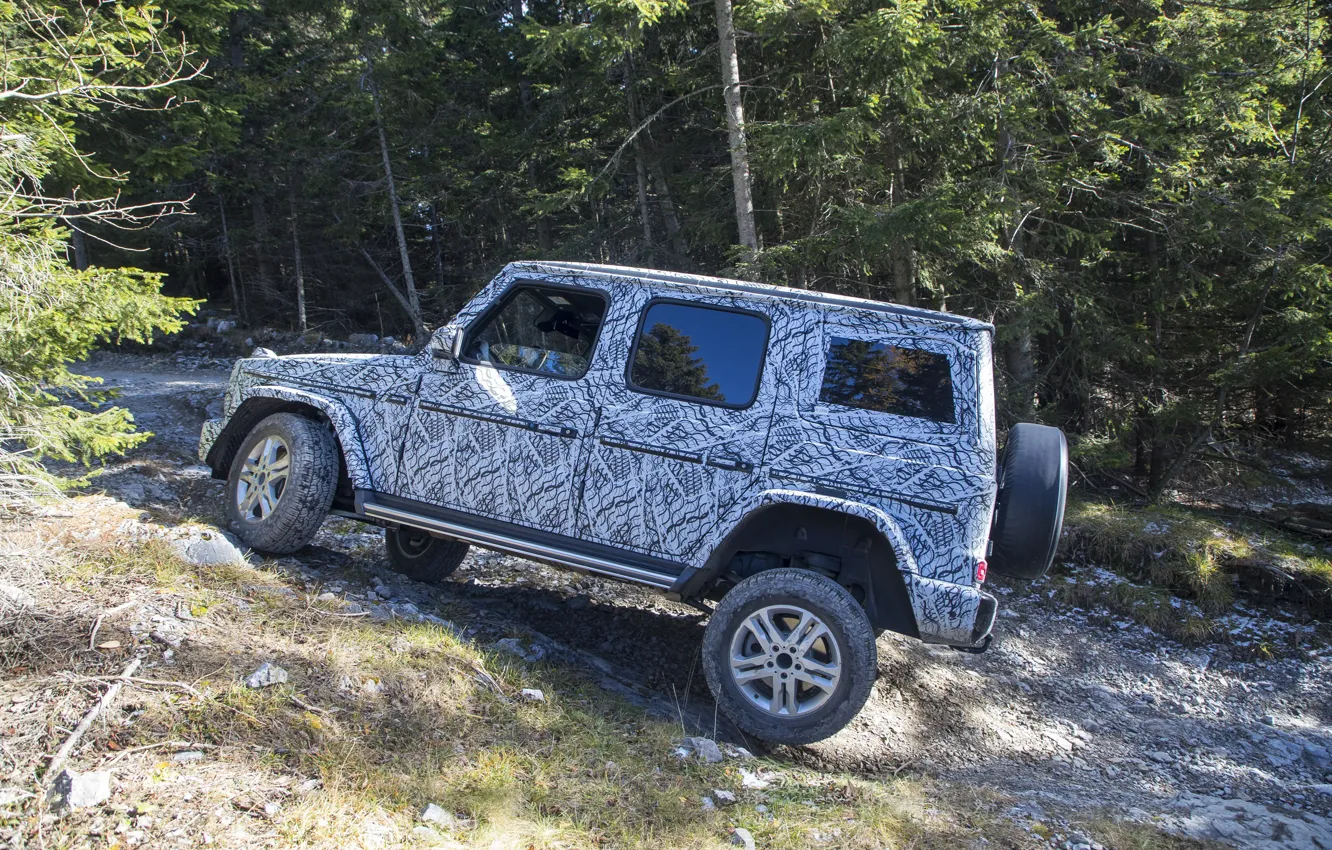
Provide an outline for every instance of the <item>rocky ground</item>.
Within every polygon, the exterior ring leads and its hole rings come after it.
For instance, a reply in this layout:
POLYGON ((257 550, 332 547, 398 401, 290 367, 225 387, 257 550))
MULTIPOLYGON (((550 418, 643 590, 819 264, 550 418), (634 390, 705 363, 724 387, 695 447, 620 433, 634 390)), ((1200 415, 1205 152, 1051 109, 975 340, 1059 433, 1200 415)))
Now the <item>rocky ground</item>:
MULTIPOLYGON (((1104 610, 1071 609, 1057 599, 1058 576, 1032 585, 999 586, 1001 616, 990 652, 974 656, 887 636, 881 639, 879 681, 865 710, 844 732, 815 746, 768 751, 767 756, 806 768, 848 771, 875 776, 920 775, 939 781, 995 789, 1017 800, 1008 816, 1059 846, 1074 846, 1062 825, 1100 810, 1158 825, 1172 833, 1242 847, 1332 848, 1332 654, 1319 631, 1290 612, 1239 608, 1224 621, 1235 634, 1216 644, 1184 647, 1104 610)), ((461 569, 442 588, 416 584, 387 571, 378 529, 335 518, 326 524, 314 546, 274 564, 347 615, 446 622, 475 640, 494 643, 534 662, 550 655, 585 669, 607 688, 705 734, 760 750, 716 718, 696 661, 706 615, 645 590, 474 549, 461 569)), ((155 527, 219 522, 222 487, 193 456, 199 425, 218 405, 226 377, 217 360, 184 356, 138 357, 103 355, 84 367, 121 391, 121 401, 155 437, 95 480, 93 487, 143 512, 141 524, 155 527)), ((167 651, 193 625, 167 611, 145 616, 134 628, 159 633, 167 651)), ((1081 566, 1081 579, 1122 581, 1081 566)))

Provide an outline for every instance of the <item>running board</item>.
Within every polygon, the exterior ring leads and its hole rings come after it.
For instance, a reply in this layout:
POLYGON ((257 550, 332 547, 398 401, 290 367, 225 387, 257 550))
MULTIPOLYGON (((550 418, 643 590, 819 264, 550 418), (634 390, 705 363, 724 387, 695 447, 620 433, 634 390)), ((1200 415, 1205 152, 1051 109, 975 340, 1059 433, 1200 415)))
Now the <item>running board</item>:
POLYGON ((367 501, 361 506, 365 516, 430 531, 435 531, 460 540, 508 553, 567 566, 666 590, 675 584, 676 576, 572 551, 567 549, 544 545, 404 510, 367 501))

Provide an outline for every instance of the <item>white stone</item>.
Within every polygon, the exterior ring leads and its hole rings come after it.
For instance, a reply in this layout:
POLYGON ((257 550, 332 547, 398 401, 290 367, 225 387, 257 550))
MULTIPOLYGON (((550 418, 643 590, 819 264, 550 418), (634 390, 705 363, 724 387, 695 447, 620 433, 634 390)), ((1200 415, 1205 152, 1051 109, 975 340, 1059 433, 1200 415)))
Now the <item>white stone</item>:
POLYGON ((755 843, 752 834, 746 829, 738 827, 734 829, 731 838, 731 844, 743 847, 747 850, 755 850, 755 843))
POLYGON ((690 751, 699 760, 709 764, 720 763, 724 757, 722 752, 714 740, 704 737, 686 737, 681 744, 690 751))
POLYGON ((245 684, 252 689, 257 689, 287 682, 289 677, 287 671, 279 666, 265 661, 246 679, 245 684))
POLYGON ((438 805, 434 803, 429 803, 418 815, 419 820, 429 823, 434 823, 447 828, 453 828, 456 822, 455 816, 438 805))
POLYGON ((111 775, 109 771, 97 771, 80 774, 65 768, 57 777, 48 795, 54 809, 63 810, 96 806, 110 798, 111 792, 110 783, 111 775))
POLYGON ((545 698, 544 694, 540 689, 524 688, 521 692, 521 696, 526 700, 530 702, 545 702, 545 698))
POLYGON ((24 609, 35 607, 35 599, 32 595, 12 584, 0 582, 0 611, 10 608, 24 609))
POLYGON ((196 566, 218 566, 235 563, 246 563, 241 542, 229 533, 218 530, 211 530, 199 535, 191 535, 170 541, 173 548, 181 558, 196 566))

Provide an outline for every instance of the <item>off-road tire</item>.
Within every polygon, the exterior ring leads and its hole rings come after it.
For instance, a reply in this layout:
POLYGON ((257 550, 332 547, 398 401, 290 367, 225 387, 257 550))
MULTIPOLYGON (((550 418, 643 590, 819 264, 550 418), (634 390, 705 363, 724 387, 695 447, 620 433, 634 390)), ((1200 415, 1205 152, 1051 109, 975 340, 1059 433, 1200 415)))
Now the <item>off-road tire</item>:
POLYGON ((385 531, 386 550, 393 570, 419 582, 436 584, 442 582, 456 570, 465 558, 470 548, 466 542, 453 539, 435 537, 423 532, 412 529, 400 529, 390 528, 385 531))
POLYGON ((1000 471, 994 522, 991 534, 993 547, 988 559, 990 571, 996 574, 1027 580, 1039 578, 1048 570, 1058 546, 1065 509, 1068 475, 1068 452, 1066 439, 1058 428, 1032 423, 1018 423, 1009 430, 1000 471))
POLYGON ((854 718, 869 697, 877 672, 877 650, 874 630, 864 609, 845 588, 821 574, 799 569, 774 569, 757 573, 734 586, 718 604, 705 631, 702 650, 703 671, 720 709, 742 730, 762 740, 778 744, 799 745, 815 742, 835 734, 854 718), (777 717, 758 708, 742 693, 730 670, 732 638, 750 615, 766 607, 786 604, 798 606, 815 615, 832 632, 840 651, 842 668, 840 679, 825 703, 805 716, 777 717))
POLYGON ((278 413, 265 418, 253 428, 237 450, 229 471, 225 502, 228 527, 250 547, 261 552, 283 555, 292 553, 306 546, 319 530, 332 504, 339 476, 340 456, 336 440, 327 425, 293 413, 278 413), (287 448, 290 467, 285 486, 272 512, 258 520, 243 518, 237 503, 237 491, 247 458, 259 443, 271 436, 279 437, 287 448))

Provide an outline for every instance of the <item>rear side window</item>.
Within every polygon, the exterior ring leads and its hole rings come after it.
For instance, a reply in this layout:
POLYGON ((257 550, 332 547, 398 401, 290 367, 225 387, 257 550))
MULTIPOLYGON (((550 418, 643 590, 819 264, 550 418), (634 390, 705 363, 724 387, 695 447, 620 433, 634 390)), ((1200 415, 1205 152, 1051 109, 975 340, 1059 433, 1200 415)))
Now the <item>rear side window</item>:
POLYGON ((735 407, 747 407, 756 397, 768 336, 768 322, 756 314, 706 306, 668 302, 653 302, 646 309, 636 337, 630 372, 630 384, 637 389, 656 394, 681 397, 700 402, 735 407))
POLYGON ((604 317, 606 302, 600 294, 534 285, 523 285, 513 290, 470 336, 464 354, 465 359, 502 368, 566 378, 580 378, 586 373, 593 348, 604 317))
POLYGON ((947 355, 923 350, 833 336, 827 355, 827 364, 819 397, 821 402, 952 424, 956 422, 949 359, 947 355))

